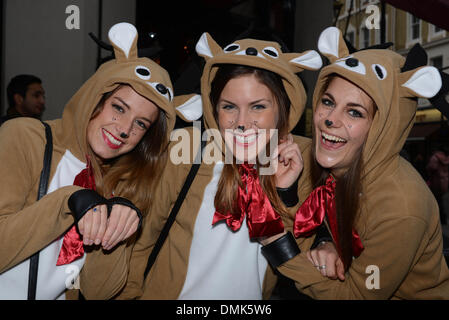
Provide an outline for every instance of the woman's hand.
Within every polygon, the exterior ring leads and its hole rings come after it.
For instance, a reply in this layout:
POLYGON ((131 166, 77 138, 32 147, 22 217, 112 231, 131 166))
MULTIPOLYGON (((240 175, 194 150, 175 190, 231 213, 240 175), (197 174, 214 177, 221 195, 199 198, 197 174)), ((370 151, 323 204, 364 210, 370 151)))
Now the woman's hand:
POLYGON ((88 211, 86 213, 80 220, 78 223, 78 229, 80 233, 83 237, 83 245, 91 245, 93 244, 98 245, 101 243, 106 230, 108 218, 107 217, 107 204, 102 204, 94 207, 88 211))
POLYGON ((343 281, 345 280, 343 263, 339 256, 337 251, 333 242, 323 242, 312 250, 307 252, 307 257, 312 264, 320 271, 323 276, 333 280, 337 279, 337 278, 343 281))
POLYGON ((303 169, 303 161, 299 147, 293 140, 293 136, 289 133, 286 140, 281 139, 281 143, 277 146, 277 152, 274 153, 273 157, 274 157, 273 161, 277 162, 277 169, 275 174, 276 180, 276 187, 281 188, 287 188, 291 186, 298 178, 303 169))
POLYGON ((109 250, 116 246, 120 242, 128 238, 137 231, 140 219, 135 209, 128 206, 116 203, 112 205, 111 213, 108 218, 108 209, 106 204, 97 205, 85 213, 78 223, 78 229, 83 238, 83 245, 101 245, 105 250, 109 250))
POLYGON ((128 238, 137 231, 138 226, 140 220, 136 210, 124 205, 118 204, 114 204, 107 222, 107 228, 102 239, 101 244, 106 251, 111 249, 120 242, 128 238))

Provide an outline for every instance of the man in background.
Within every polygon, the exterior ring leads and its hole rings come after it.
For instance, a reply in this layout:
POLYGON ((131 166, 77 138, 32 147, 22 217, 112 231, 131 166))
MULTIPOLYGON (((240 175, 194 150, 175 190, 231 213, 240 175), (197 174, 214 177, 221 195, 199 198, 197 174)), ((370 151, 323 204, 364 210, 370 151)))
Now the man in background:
POLYGON ((32 117, 40 119, 45 108, 45 92, 42 86, 42 80, 35 76, 22 74, 13 77, 7 87, 7 96, 9 107, 5 116, 0 118, 0 126, 4 122, 12 118, 25 116, 26 117, 32 117))

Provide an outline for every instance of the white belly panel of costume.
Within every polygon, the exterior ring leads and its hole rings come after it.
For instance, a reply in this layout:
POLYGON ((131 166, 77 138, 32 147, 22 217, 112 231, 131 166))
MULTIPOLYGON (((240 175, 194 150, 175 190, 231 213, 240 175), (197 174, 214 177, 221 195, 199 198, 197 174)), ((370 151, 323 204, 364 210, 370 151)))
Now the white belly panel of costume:
POLYGON ((268 263, 261 253, 261 244, 249 239, 248 229, 245 218, 240 229, 235 232, 230 229, 223 220, 212 227, 213 216, 215 212, 214 201, 218 183, 223 169, 223 163, 217 163, 214 167, 212 179, 205 189, 202 203, 195 223, 193 239, 191 244, 187 274, 179 299, 251 299, 262 299, 262 286, 268 263))
MULTIPOLYGON (((37 282, 36 299, 43 299, 47 300, 58 299, 65 299, 65 290, 72 284, 72 280, 76 279, 85 261, 85 255, 69 264, 60 266, 56 266, 63 240, 63 234, 62 236, 51 243, 40 251, 39 256, 38 278, 37 282)), ((27 299, 29 269, 30 259, 27 259, 14 267, 0 274, 0 299, 11 299, 18 300, 27 299)), ((49 185, 47 194, 65 186, 72 185, 77 174, 86 167, 86 164, 80 161, 67 150, 58 165, 54 176, 49 185)), ((48 210, 53 210, 57 211, 59 209, 48 208, 48 210)))

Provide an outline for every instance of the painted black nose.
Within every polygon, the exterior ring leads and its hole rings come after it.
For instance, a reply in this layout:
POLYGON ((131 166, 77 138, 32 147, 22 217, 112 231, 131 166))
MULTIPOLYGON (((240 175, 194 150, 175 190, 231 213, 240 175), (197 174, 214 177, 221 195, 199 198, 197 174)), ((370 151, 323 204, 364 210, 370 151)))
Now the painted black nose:
POLYGON ((258 52, 256 51, 258 50, 252 47, 250 47, 246 49, 246 55, 257 56, 258 52))
POLYGON ((345 62, 347 66, 351 67, 355 67, 358 66, 359 62, 356 58, 348 58, 345 62))

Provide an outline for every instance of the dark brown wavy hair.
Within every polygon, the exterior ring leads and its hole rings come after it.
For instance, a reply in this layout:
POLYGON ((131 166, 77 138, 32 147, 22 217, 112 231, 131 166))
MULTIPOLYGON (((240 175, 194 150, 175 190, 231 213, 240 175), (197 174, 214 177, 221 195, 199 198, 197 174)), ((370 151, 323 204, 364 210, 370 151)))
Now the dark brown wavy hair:
MULTIPOLYGON (((258 68, 231 64, 221 64, 211 85, 210 100, 213 107, 213 112, 215 120, 218 124, 218 112, 217 107, 220 96, 227 83, 232 79, 243 76, 250 75, 254 75, 260 82, 268 87, 275 97, 278 106, 279 114, 277 126, 279 133, 278 137, 282 139, 288 132, 288 124, 290 105, 290 100, 285 90, 280 76, 270 71, 258 68)), ((218 184, 218 188, 214 202, 216 208, 221 212, 225 212, 234 213, 238 191, 238 186, 242 184, 235 160, 233 164, 225 164, 218 184)), ((275 211, 281 214, 287 214, 287 210, 277 194, 274 175, 260 175, 259 177, 262 188, 270 201, 275 211)), ((258 169, 261 165, 258 162, 258 169)))

